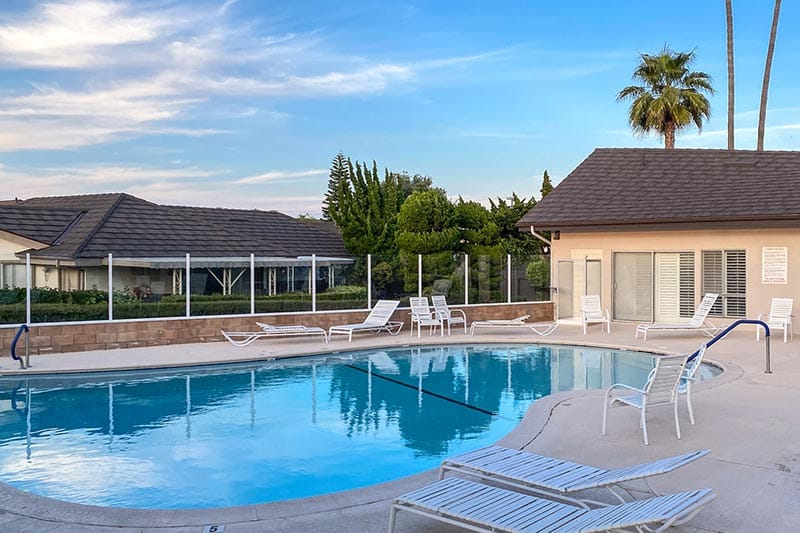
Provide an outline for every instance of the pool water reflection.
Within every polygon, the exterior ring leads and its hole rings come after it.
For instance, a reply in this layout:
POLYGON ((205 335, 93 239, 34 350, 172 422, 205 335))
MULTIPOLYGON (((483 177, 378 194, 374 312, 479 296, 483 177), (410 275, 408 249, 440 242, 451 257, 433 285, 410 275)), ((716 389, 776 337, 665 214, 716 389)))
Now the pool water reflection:
POLYGON ((108 506, 150 508, 203 508, 261 503, 361 487, 434 468, 444 457, 498 441, 519 422, 532 401, 557 391, 605 387, 616 381, 641 386, 653 365, 652 355, 592 348, 529 346, 447 346, 393 349, 242 365, 229 365, 187 369, 0 380, 0 480, 26 491, 67 501, 108 506))

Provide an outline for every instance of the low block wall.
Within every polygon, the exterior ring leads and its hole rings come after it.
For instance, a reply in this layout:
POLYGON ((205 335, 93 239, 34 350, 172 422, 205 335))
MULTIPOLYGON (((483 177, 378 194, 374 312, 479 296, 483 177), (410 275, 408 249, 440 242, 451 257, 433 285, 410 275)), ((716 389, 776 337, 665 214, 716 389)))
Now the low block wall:
MULTIPOLYGON (((335 325, 361 322, 369 312, 365 311, 338 311, 311 313, 279 314, 200 318, 173 318, 160 320, 124 321, 91 324, 33 325, 30 332, 30 354, 43 354, 126 348, 160 345, 224 341, 219 330, 234 331, 255 331, 255 321, 279 325, 301 324, 326 328, 335 325)), ((530 315, 529 322, 554 320, 554 307, 552 302, 475 305, 461 308, 466 312, 468 322, 478 320, 515 318, 522 315, 530 315)), ((0 328, 0 356, 8 356, 16 328, 0 328)), ((409 309, 400 309, 393 315, 392 320, 405 322, 409 326, 409 309)), ((18 354, 24 350, 18 348, 18 354)))

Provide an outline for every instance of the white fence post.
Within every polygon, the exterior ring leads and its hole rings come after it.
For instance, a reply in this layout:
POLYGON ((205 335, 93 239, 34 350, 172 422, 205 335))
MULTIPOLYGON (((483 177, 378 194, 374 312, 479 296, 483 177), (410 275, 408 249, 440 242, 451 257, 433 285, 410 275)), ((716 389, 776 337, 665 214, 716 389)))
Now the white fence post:
POLYGON ((191 260, 190 255, 188 252, 186 255, 185 279, 186 305, 185 316, 190 318, 191 314, 191 305, 190 301, 191 285, 191 276, 190 272, 191 266, 191 260))
POLYGON ((469 304, 469 254, 465 254, 464 257, 464 300, 465 306, 469 304))
POLYGON ((108 257, 108 320, 111 321, 113 320, 113 254, 109 252, 108 257))
POLYGON ((507 254, 507 295, 508 293, 507 299, 507 303, 512 303, 512 271, 511 258, 511 254, 507 254))
POLYGON ((250 255, 250 314, 253 315, 255 314, 255 256, 252 252, 250 255))
POLYGON ((26 324, 29 325, 31 324, 31 285, 32 279, 31 270, 30 253, 26 253, 26 324))
POLYGON ((372 255, 368 253, 367 258, 367 308, 370 309, 373 307, 371 305, 372 301, 372 255))
POLYGON ((316 312, 317 303, 316 300, 317 295, 316 290, 316 254, 312 254, 312 277, 311 281, 312 293, 312 312, 316 312))
POLYGON ((418 254, 418 297, 422 297, 423 290, 422 273, 422 254, 418 254))

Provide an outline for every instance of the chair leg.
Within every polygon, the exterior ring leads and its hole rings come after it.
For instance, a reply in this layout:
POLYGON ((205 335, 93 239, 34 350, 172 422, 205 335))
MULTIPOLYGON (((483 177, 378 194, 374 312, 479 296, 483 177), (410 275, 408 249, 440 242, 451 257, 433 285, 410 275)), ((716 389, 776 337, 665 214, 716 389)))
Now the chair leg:
POLYGON ((393 533, 395 529, 395 528, 397 509, 396 507, 392 506, 390 513, 388 528, 388 533, 393 533))
POLYGON ((677 396, 675 397, 674 406, 674 414, 676 429, 677 438, 681 440, 680 425, 679 427, 678 405, 677 396))
POLYGON ((649 443, 647 430, 646 423, 646 408, 643 407, 641 410, 641 419, 640 424, 642 428, 643 434, 644 445, 648 447, 649 443))
POLYGON ((689 415, 691 425, 695 425, 695 419, 693 414, 693 410, 691 400, 691 383, 687 382, 686 387, 687 404, 689 415))
POLYGON ((607 423, 608 399, 607 394, 604 399, 602 419, 602 435, 606 435, 607 423))

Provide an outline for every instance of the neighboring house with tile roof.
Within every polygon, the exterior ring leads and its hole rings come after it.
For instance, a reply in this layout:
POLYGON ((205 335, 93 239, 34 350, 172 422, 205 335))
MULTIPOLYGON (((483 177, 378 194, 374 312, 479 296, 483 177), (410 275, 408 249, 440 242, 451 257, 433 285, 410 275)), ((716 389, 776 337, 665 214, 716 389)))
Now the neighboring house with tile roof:
POLYGON ((0 287, 25 285, 24 255, 30 254, 34 277, 34 286, 60 288, 65 290, 96 288, 106 290, 108 285, 108 256, 112 254, 115 289, 144 289, 159 294, 181 292, 187 253, 192 255, 192 292, 249 292, 249 275, 242 275, 250 266, 250 253, 255 255, 257 289, 259 293, 272 294, 303 289, 309 275, 313 254, 326 282, 335 283, 335 267, 353 263, 336 228, 330 222, 302 220, 274 211, 206 208, 160 205, 123 193, 55 197, 43 197, 0 203, 0 287))
POLYGON ((731 318, 754 317, 769 310, 771 297, 800 298, 800 152, 687 149, 597 149, 516 224, 522 231, 551 232, 552 282, 559 318, 580 317, 580 295, 599 294, 614 320, 673 322, 690 318, 703 295, 709 292, 722 294, 711 314, 731 318))

